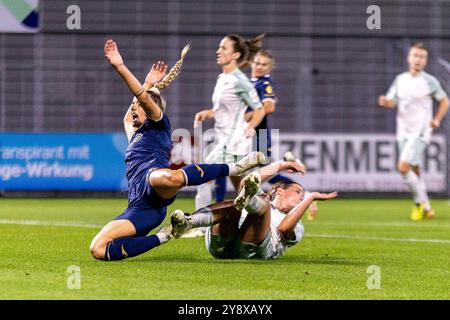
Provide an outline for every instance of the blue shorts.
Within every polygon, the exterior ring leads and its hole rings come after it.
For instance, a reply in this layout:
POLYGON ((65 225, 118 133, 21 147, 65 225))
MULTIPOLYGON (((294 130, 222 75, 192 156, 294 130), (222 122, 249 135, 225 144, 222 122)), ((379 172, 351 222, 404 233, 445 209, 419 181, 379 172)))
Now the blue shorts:
POLYGON ((123 213, 116 217, 114 220, 129 220, 134 226, 136 230, 136 236, 145 236, 152 230, 161 224, 165 218, 167 211, 167 207, 174 202, 176 197, 173 197, 169 199, 164 199, 159 196, 147 181, 146 176, 156 168, 152 168, 144 171, 140 177, 133 180, 137 182, 128 190, 128 206, 123 213))

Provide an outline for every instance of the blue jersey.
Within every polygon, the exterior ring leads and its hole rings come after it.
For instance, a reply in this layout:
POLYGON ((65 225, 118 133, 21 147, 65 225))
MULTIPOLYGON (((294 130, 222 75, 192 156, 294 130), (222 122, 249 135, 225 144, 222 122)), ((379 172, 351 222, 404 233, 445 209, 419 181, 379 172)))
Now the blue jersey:
POLYGON ((164 114, 162 119, 157 122, 147 118, 142 125, 133 135, 127 148, 125 157, 126 167, 126 175, 129 188, 135 184, 141 176, 143 172, 150 168, 167 168, 169 165, 170 155, 172 147, 171 134, 171 126, 168 117, 164 114))
MULTIPOLYGON (((276 101, 276 97, 273 88, 273 83, 272 79, 269 74, 263 77, 255 78, 250 79, 256 90, 262 103, 266 100, 271 100, 276 101)), ((258 129, 268 129, 268 119, 266 115, 259 125, 255 129, 258 134, 258 129)), ((254 111, 251 109, 247 109, 247 112, 254 111)))
MULTIPOLYGON (((273 87, 273 83, 272 79, 269 74, 258 78, 252 78, 251 80, 256 90, 262 103, 266 100, 271 100, 276 102, 276 98, 273 87)), ((262 120, 260 124, 255 128, 256 132, 257 142, 258 147, 257 150, 262 151, 260 147, 260 134, 259 129, 263 129, 267 130, 267 154, 270 158, 271 154, 271 135, 268 122, 268 116, 266 115, 262 120)), ((246 112, 254 111, 248 108, 246 112)))

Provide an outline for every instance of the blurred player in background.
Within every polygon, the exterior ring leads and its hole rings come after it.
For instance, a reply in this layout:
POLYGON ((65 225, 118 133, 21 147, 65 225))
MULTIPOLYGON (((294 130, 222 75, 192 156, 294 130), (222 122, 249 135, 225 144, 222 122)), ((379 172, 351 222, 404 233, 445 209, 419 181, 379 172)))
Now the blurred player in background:
POLYGON ((222 176, 238 175, 264 162, 264 154, 255 152, 233 164, 192 164, 177 170, 168 169, 172 145, 171 136, 171 128, 169 120, 165 113, 166 103, 161 96, 159 90, 167 87, 175 78, 180 70, 185 56, 189 50, 189 46, 184 47, 180 59, 166 76, 167 66, 161 61, 153 65, 143 86, 125 65, 115 42, 108 39, 104 49, 106 58, 116 71, 123 79, 135 97, 124 118, 124 126, 129 142, 126 153, 126 175, 128 183, 128 206, 126 210, 103 228, 92 241, 90 251, 94 258, 102 260, 120 260, 142 254, 170 240, 172 228, 162 228, 155 234, 147 236, 150 231, 159 226, 166 216, 167 208, 175 199, 177 192, 185 186, 196 186, 222 176))
POLYGON ((424 218, 431 219, 436 215, 430 204, 423 176, 420 171, 421 159, 432 134, 432 130, 438 128, 449 107, 449 101, 438 80, 433 76, 423 71, 427 63, 428 49, 421 43, 417 43, 411 46, 407 59, 409 66, 409 70, 397 76, 385 96, 379 96, 378 103, 381 107, 392 108, 397 106, 396 131, 396 137, 400 154, 397 167, 413 196, 415 204, 410 215, 411 220, 418 221, 424 218), (433 98, 439 102, 437 111, 433 118, 433 98))
MULTIPOLYGON (((195 125, 208 119, 215 119, 215 141, 214 146, 205 159, 205 163, 232 163, 241 158, 252 150, 252 138, 255 133, 255 129, 260 123, 264 116, 264 109, 253 86, 248 78, 240 69, 250 64, 255 54, 259 51, 264 34, 247 41, 239 35, 231 34, 222 39, 217 50, 217 64, 221 66, 222 72, 217 79, 212 98, 214 108, 198 112, 195 117, 195 125), (249 122, 245 122, 245 112, 248 106, 253 110, 253 117, 249 122)), ((212 200, 212 193, 213 183, 198 186, 196 198, 196 208, 201 208, 210 204, 212 200)), ((237 191, 242 177, 232 177, 231 180, 237 191)))
POLYGON ((329 194, 313 192, 306 196, 303 187, 295 182, 277 182, 266 195, 257 195, 262 180, 268 179, 274 174, 266 171, 271 171, 273 167, 277 165, 277 171, 286 170, 298 172, 304 169, 298 162, 280 162, 279 164, 269 165, 251 173, 243 179, 242 188, 238 197, 234 201, 227 201, 213 204, 207 207, 203 208, 188 216, 181 210, 175 210, 170 217, 174 236, 178 238, 191 228, 209 226, 205 239, 207 249, 213 257, 220 259, 274 259, 284 254, 287 248, 299 243, 304 233, 304 227, 301 220, 306 210, 314 200, 325 200, 335 198, 338 194, 334 192, 329 194))
MULTIPOLYGON (((268 125, 268 115, 273 113, 276 108, 276 97, 273 88, 273 82, 270 74, 274 67, 274 57, 270 52, 263 50, 259 50, 254 57, 251 66, 251 81, 263 106, 265 114, 259 125, 255 128, 256 134, 257 150, 264 152, 269 159, 271 156, 271 134, 268 125), (264 139, 260 139, 260 135, 264 135, 264 139)), ((227 178, 221 178, 216 180, 215 187, 215 194, 216 202, 220 202, 224 200, 226 192, 227 178)), ((245 114, 245 121, 251 121, 254 113, 252 108, 248 107, 245 114)))

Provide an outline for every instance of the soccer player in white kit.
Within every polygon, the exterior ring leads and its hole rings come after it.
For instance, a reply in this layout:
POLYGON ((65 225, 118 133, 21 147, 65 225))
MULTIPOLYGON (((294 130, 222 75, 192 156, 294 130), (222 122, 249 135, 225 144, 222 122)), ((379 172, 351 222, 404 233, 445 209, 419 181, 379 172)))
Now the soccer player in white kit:
MULTIPOLYGON (((217 79, 212 98, 214 108, 198 112, 195 117, 195 124, 208 119, 214 119, 215 141, 214 146, 209 152, 204 163, 231 163, 240 159, 252 151, 252 139, 255 134, 255 128, 261 121, 265 114, 257 92, 248 78, 240 69, 249 64, 253 57, 260 49, 263 35, 257 37, 251 40, 245 40, 238 35, 230 34, 222 39, 217 52, 217 62, 222 68, 222 72, 217 79), (245 112, 248 106, 255 111, 250 122, 245 122, 245 112)), ((212 199, 212 184, 208 183, 198 187, 196 199, 196 207, 200 208, 209 205, 212 199)), ((231 180, 237 191, 241 178, 236 176, 231 180)))
POLYGON ((378 97, 378 104, 382 107, 394 109, 397 105, 396 130, 396 137, 400 154, 397 167, 413 196, 415 204, 410 216, 411 220, 418 221, 424 218, 432 219, 435 213, 430 204, 424 180, 420 172, 421 159, 425 149, 430 140, 433 129, 438 128, 449 107, 449 101, 446 94, 438 80, 433 76, 423 71, 427 63, 428 51, 422 43, 416 43, 410 48, 407 60, 409 65, 409 71, 397 75, 386 95, 378 97), (436 113, 433 118, 433 98, 438 101, 439 105, 436 113))
POLYGON ((213 204, 196 211, 193 215, 186 216, 181 210, 175 210, 171 216, 171 222, 175 238, 181 237, 184 233, 192 228, 210 226, 205 236, 206 247, 212 256, 219 259, 274 259, 284 254, 287 249, 300 242, 304 233, 304 227, 301 220, 307 209, 314 200, 324 200, 336 198, 337 192, 327 193, 310 192, 307 196, 302 186, 295 182, 279 182, 275 184, 266 196, 257 194, 262 181, 270 178, 274 173, 268 173, 275 165, 277 172, 287 170, 294 172, 302 172, 305 168, 297 162, 287 162, 283 161, 260 169, 251 173, 243 179, 241 192, 235 201, 226 201, 213 204))

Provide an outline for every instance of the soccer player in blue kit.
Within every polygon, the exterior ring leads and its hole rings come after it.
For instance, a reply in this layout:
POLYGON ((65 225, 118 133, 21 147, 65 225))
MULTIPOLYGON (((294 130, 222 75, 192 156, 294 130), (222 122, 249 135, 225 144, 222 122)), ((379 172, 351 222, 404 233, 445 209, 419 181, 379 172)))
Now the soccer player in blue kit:
POLYGON ((124 118, 124 124, 129 143, 126 153, 126 175, 128 182, 128 206, 126 210, 105 226, 93 239, 90 247, 90 251, 94 258, 101 260, 120 260, 142 254, 170 240, 172 230, 171 226, 161 229, 155 234, 147 236, 149 232, 161 224, 166 215, 167 207, 174 202, 177 192, 185 186, 196 186, 220 177, 238 175, 263 163, 265 155, 256 152, 248 155, 236 163, 230 164, 192 164, 175 171, 168 169, 170 154, 172 145, 170 121, 165 114, 166 103, 161 96, 159 90, 167 87, 175 78, 179 72, 185 56, 189 49, 189 45, 184 48, 180 59, 166 76, 167 65, 160 61, 152 66, 143 85, 136 78, 125 65, 115 42, 109 39, 105 45, 105 57, 123 79, 135 97, 124 118))

